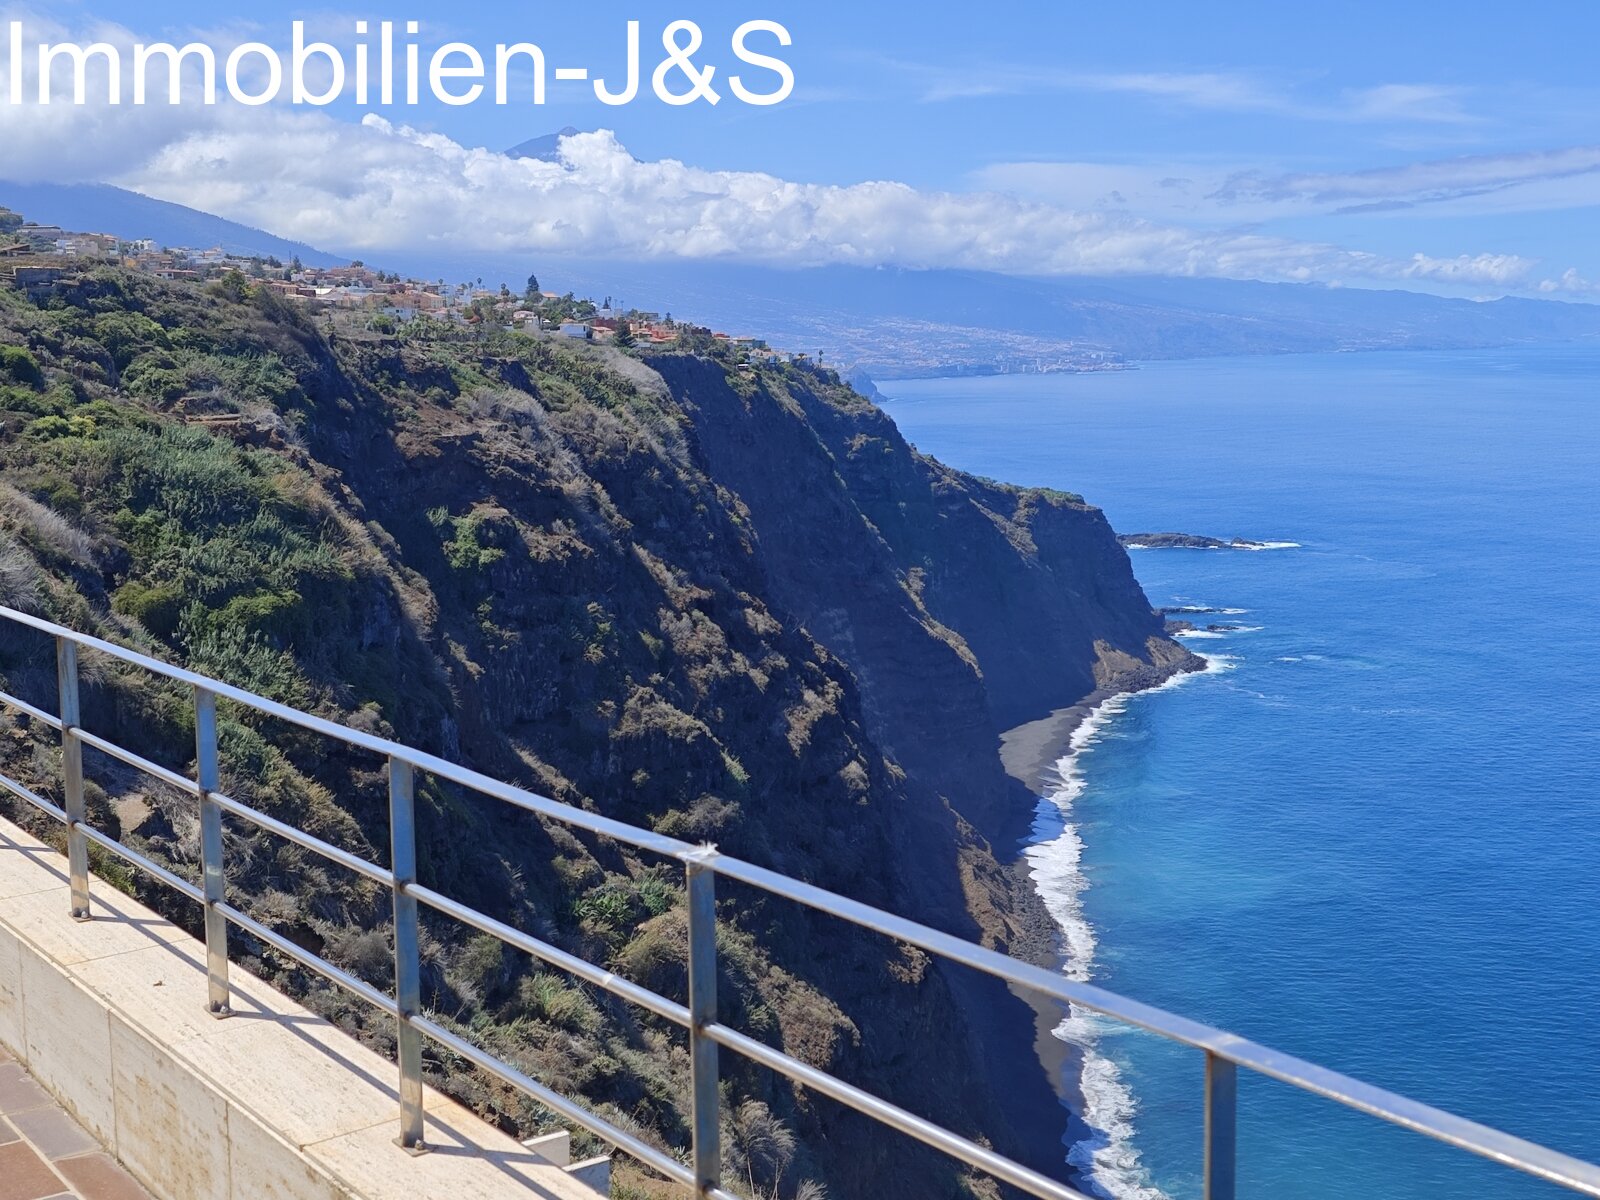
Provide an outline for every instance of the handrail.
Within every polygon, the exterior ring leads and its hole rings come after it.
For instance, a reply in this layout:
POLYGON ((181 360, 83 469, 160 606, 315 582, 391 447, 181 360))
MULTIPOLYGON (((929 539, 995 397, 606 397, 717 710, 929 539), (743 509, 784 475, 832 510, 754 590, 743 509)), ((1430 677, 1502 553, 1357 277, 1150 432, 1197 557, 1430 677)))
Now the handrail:
POLYGON ((231 923, 397 1019, 400 1047, 401 1139, 407 1149, 424 1150, 420 1037, 427 1037, 701 1196, 733 1200, 722 1185, 717 1049, 738 1053, 1035 1196, 1058 1200, 1085 1200, 1080 1192, 733 1029, 717 1020, 714 877, 725 877, 835 917, 1071 1006, 1086 1009, 1205 1052, 1205 1184, 1206 1200, 1235 1200, 1236 1068, 1250 1070, 1581 1194, 1600 1199, 1600 1166, 1473 1122, 1212 1027, 1025 962, 756 865, 538 795, 407 746, 338 724, 31 615, 0 607, 0 618, 56 639, 61 715, 52 715, 0 690, 0 707, 10 707, 62 734, 65 806, 59 807, 2 774, 0 787, 67 826, 73 917, 88 918, 87 845, 95 843, 205 907, 210 1008, 216 1016, 228 1016, 226 929, 231 923), (685 868, 689 905, 689 1005, 684 1006, 416 883, 412 798, 417 770, 522 809, 677 861, 685 868), (563 1097, 431 1019, 419 1010, 418 905, 442 913, 690 1031, 692 1140, 688 1165, 563 1097), (389 760, 392 868, 384 868, 224 795, 219 789, 215 705, 219 697, 389 760), (390 888, 394 897, 396 993, 390 996, 261 924, 225 901, 221 814, 245 820, 390 888), (192 687, 196 704, 196 779, 189 779, 80 728, 76 653, 81 647, 192 687), (196 886, 87 824, 83 802, 81 751, 87 744, 198 798, 202 821, 202 886, 196 886))

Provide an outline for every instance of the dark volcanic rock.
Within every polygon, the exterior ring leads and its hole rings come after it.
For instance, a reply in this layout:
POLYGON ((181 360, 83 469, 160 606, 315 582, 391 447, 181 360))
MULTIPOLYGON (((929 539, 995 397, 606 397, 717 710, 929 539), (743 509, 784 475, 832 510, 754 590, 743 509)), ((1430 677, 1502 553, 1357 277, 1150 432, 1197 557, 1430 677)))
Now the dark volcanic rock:
POLYGON ((1172 532, 1156 533, 1134 533, 1117 535, 1119 541, 1125 548, 1154 549, 1181 548, 1204 549, 1250 549, 1254 550, 1267 548, 1267 543, 1238 538, 1226 540, 1206 536, 1172 532))

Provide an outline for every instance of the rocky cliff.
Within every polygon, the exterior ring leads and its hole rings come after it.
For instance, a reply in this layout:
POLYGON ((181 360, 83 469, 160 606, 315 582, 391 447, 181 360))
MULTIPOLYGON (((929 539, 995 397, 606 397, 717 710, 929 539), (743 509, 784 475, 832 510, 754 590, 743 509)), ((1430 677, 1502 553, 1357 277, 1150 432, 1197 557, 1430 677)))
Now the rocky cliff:
MULTIPOLYGON (((640 357, 509 334, 332 335, 242 281, 201 291, 100 271, 30 300, 0 292, 0 598, 340 719, 382 731, 567 801, 724 849, 989 944, 1014 949, 1038 926, 1036 905, 1009 868, 1033 801, 999 766, 999 731, 1105 688, 1144 685, 1190 664, 1145 600, 1104 517, 1077 497, 977 481, 916 454, 884 414, 824 371, 752 368, 693 353, 640 357)), ((723 967, 728 1019, 817 1064, 1049 1171, 1060 1171, 1061 1112, 1033 1052, 1033 1012, 1005 991, 829 921, 728 889, 723 967)), ((681 882, 660 864, 427 783, 420 798, 425 881, 672 995, 684 990, 681 882)), ((531 1072, 665 1145, 684 1142, 686 1057, 666 1029, 441 921, 427 927, 428 1005, 531 1072)), ((816 1183, 840 1197, 992 1195, 991 1185, 767 1074, 729 1060, 729 1168, 763 1192, 789 1197, 816 1183)), ((381 856, 386 830, 378 766, 228 713, 222 743, 229 792, 364 853, 381 856)), ((387 971, 382 895, 242 826, 228 831, 234 902, 377 983, 387 971)), ((87 723, 181 769, 192 755, 182 696, 97 666, 87 683, 87 723)), ((196 829, 185 803, 105 762, 91 762, 95 819, 181 871, 193 871, 196 829)), ((387 1029, 264 948, 239 939, 245 961, 381 1045, 387 1029)), ((439 1057, 427 1064, 438 1080, 508 1127, 538 1129, 546 1115, 439 1057)), ((44 700, 52 678, 47 645, 4 630, 0 661, 7 688, 44 700)), ((45 733, 17 721, 0 744, 7 767, 50 791, 55 768, 45 733)))

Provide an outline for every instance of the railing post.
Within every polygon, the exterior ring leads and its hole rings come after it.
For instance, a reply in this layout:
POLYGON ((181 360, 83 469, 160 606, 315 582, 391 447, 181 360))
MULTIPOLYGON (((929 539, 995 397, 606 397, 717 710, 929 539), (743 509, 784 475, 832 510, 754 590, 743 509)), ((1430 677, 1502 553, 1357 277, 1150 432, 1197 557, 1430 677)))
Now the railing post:
POLYGON ((420 964, 418 902, 405 888, 416 881, 416 841, 414 811, 414 769, 409 763, 393 758, 389 759, 389 787, 391 835, 391 863, 394 880, 393 901, 396 998, 399 1014, 397 1022, 401 1132, 396 1144, 412 1153, 425 1151, 421 1035, 410 1021, 420 1010, 420 964))
POLYGON ((208 983, 208 1011, 220 1019, 231 1015, 226 916, 215 906, 225 901, 225 878, 222 811, 212 796, 220 787, 220 767, 215 694, 198 686, 194 692, 196 743, 196 777, 199 809, 203 891, 205 900, 204 919, 208 983))
POLYGON ((693 1172, 697 1196, 706 1196, 712 1188, 720 1187, 720 1105, 717 1044, 704 1034, 704 1027, 717 1021, 717 973, 715 876, 705 860, 715 856, 715 847, 705 846, 687 861, 689 960, 689 987, 693 1172))
POLYGON ((1208 1051, 1206 1057, 1205 1102, 1204 1200, 1236 1200, 1237 1069, 1235 1064, 1208 1051))
POLYGON ((90 920, 90 900, 88 884, 88 842, 80 827, 86 820, 81 740, 78 734, 81 718, 77 644, 64 637, 57 636, 57 653, 59 705, 63 767, 64 808, 67 816, 67 841, 70 882, 70 913, 75 920, 84 921, 90 920))

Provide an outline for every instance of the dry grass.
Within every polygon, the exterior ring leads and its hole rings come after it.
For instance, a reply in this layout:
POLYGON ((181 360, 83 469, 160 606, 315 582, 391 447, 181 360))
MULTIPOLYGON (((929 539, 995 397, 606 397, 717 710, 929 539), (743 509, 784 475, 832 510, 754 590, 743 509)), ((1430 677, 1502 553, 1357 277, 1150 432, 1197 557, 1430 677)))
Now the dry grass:
POLYGON ((27 550, 7 534, 0 533, 0 604, 20 611, 34 611, 39 603, 42 583, 39 568, 27 550))
POLYGON ((95 541, 59 513, 9 485, 0 483, 0 519, 48 554, 71 562, 76 565, 93 565, 95 558, 95 541))

